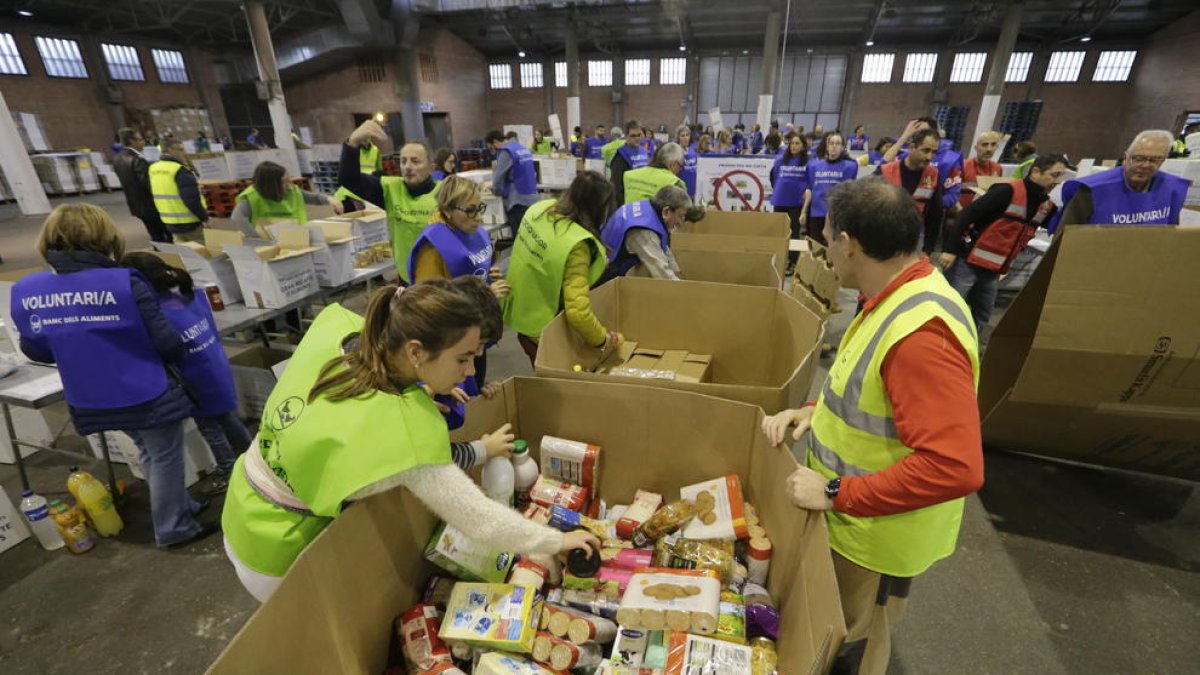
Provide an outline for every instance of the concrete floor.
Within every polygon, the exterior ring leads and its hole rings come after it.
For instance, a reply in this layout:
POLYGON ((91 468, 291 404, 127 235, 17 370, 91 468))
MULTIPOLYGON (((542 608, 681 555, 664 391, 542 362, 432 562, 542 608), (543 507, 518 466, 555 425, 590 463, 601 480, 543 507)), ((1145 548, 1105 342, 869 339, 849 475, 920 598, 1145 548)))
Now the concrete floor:
MULTIPOLYGON (((958 552, 916 581, 906 617, 895 633, 891 675, 962 673, 997 674, 1155 674, 1200 673, 1200 573, 1200 501, 1191 484, 989 451, 986 487, 968 500, 958 552)), ((64 673, 201 673, 256 608, 223 557, 219 536, 167 553, 153 547, 145 484, 133 480, 123 513, 128 527, 118 538, 101 540, 94 551, 82 556, 42 551, 32 539, 0 555, 0 672, 6 675, 64 673)), ((13 205, 0 205, 0 273, 40 263, 32 247, 41 219, 20 217, 13 205)), ((69 459, 40 452, 29 461, 33 487, 46 496, 63 496, 69 459)), ((490 355, 491 378, 532 374, 522 352, 510 335, 490 355)), ((120 194, 98 194, 86 199, 110 208, 135 249, 148 241, 138 222, 127 216, 120 194)), ((0 483, 12 498, 21 492, 15 467, 0 464, 0 483)), ((836 343, 850 318, 845 312, 830 321, 831 341, 836 343)), ((77 449, 81 441, 66 424, 58 445, 77 449)), ((219 499, 203 518, 217 518, 219 499)))

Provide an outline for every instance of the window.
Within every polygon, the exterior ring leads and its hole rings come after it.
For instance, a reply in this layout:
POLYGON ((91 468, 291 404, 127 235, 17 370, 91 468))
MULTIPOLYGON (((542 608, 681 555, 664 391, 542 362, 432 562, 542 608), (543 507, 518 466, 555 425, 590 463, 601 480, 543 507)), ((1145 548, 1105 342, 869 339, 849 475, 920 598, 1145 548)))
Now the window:
POLYGON ((1085 55, 1085 51, 1058 51, 1051 54, 1048 68, 1045 77, 1045 82, 1076 82, 1079 77, 1085 55))
POLYGON ((956 53, 949 82, 977 83, 981 81, 987 56, 985 52, 976 52, 972 53, 956 53))
POLYGON ((937 53, 912 53, 907 55, 902 81, 908 83, 929 83, 933 81, 938 57, 937 53))
POLYGON ((555 87, 564 88, 568 86, 568 77, 567 62, 555 62, 555 87))
POLYGON ((538 63, 519 63, 521 84, 522 88, 541 88, 543 84, 542 64, 538 63))
POLYGON ((890 83, 894 62, 894 53, 874 53, 864 55, 862 76, 860 81, 864 83, 890 83))
POLYGON ((598 87, 603 86, 611 87, 613 82, 611 61, 587 61, 588 77, 588 86, 598 87))
POLYGON ((1008 64, 1005 81, 1009 83, 1017 83, 1026 82, 1031 63, 1033 54, 1032 52, 1014 52, 1011 56, 1008 64))
POLYGON ((0 33, 0 74, 17 75, 28 75, 27 70, 12 35, 8 33, 0 33))
POLYGON ((632 86, 649 85, 651 80, 650 67, 651 62, 650 59, 627 59, 625 62, 625 86, 632 86))
POLYGON ((1092 79, 1097 82, 1124 82, 1128 80, 1137 52, 1131 50, 1127 51, 1101 51, 1092 79))
MULTIPOLYGON (((433 54, 423 53, 419 55, 419 64, 422 82, 435 83, 439 82, 439 72, 436 59, 433 54)), ((382 69, 382 62, 380 66, 382 69)))
POLYGON ((111 80, 136 81, 146 81, 137 51, 133 46, 102 43, 101 47, 111 80))
POLYGON ((189 79, 182 52, 171 50, 152 49, 151 53, 161 82, 187 84, 189 79))
POLYGON ((686 58, 662 58, 660 61, 660 76, 659 80, 661 85, 682 85, 686 84, 686 58))
POLYGON ((513 88, 512 71, 510 64, 489 64, 489 74, 490 84, 492 89, 509 89, 513 88))
POLYGON ((72 40, 36 36, 34 40, 48 75, 53 77, 88 78, 88 73, 80 52, 78 43, 72 40))

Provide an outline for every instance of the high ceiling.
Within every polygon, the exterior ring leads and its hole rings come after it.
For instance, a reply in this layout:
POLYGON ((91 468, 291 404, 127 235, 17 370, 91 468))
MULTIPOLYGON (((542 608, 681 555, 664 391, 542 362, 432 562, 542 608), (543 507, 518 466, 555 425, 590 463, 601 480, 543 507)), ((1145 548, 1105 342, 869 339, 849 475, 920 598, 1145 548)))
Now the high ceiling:
MULTIPOLYGON (((811 47, 860 46, 870 37, 878 48, 919 46, 930 49, 972 43, 988 44, 998 36, 1005 3, 967 0, 792 0, 791 5, 775 0, 263 0, 277 42, 343 22, 342 5, 372 1, 385 17, 392 5, 406 4, 446 26, 491 57, 515 56, 522 49, 531 57, 561 55, 567 21, 574 20, 579 27, 581 53, 629 53, 677 48, 681 42, 697 50, 761 49, 767 13, 774 8, 788 15, 787 29, 789 45, 811 47)), ((198 45, 242 48, 250 46, 240 0, 0 0, 0 21, 30 21, 105 34, 122 33, 198 45), (33 14, 31 18, 17 17, 19 9, 33 14)), ((1197 0, 1026 0, 1021 32, 1022 42, 1054 44, 1089 34, 1097 40, 1138 40, 1197 8, 1197 0)))

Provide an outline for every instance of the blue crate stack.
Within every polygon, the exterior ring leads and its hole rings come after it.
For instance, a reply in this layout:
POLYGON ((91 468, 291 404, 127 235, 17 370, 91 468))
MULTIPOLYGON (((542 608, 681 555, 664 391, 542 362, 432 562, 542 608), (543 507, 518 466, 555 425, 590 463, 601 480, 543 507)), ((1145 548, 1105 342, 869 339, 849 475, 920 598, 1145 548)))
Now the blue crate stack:
POLYGON ((946 134, 945 138, 952 141, 956 149, 963 151, 963 137, 966 127, 967 118, 970 111, 970 106, 957 106, 939 105, 935 114, 935 118, 946 134))
POLYGON ((312 185, 314 190, 323 194, 331 195, 336 191, 339 186, 338 174, 340 166, 340 161, 317 161, 315 160, 311 162, 312 168, 312 185))
POLYGON ((1009 134, 1011 138, 1006 147, 1002 161, 1011 161, 1012 148, 1018 143, 1029 140, 1034 136, 1043 105, 1043 100, 1028 100, 1024 101, 1010 101, 1005 104, 999 127, 1000 132, 1009 134))

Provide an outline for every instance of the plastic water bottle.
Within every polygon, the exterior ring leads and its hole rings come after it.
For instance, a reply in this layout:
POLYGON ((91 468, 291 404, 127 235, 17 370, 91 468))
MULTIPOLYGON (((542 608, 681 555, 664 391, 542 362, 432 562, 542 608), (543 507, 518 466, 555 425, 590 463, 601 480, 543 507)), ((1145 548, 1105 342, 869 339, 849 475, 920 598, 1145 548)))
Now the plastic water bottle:
POLYGON ((51 516, 46 499, 29 490, 24 490, 22 494, 20 509, 34 534, 43 548, 48 551, 60 549, 65 545, 51 516))
POLYGON ((512 463, 507 457, 499 456, 488 460, 482 471, 482 488, 486 495, 493 500, 506 506, 512 507, 515 488, 515 474, 512 463))
POLYGON ((67 482, 68 489, 75 498, 79 507, 86 512, 92 526, 100 536, 114 536, 122 530, 124 525, 114 506, 112 496, 104 485, 88 472, 79 470, 78 467, 71 467, 72 473, 67 482))
POLYGON ((537 463, 533 460, 526 441, 518 439, 514 442, 514 449, 512 453, 512 463, 515 477, 514 482, 514 503, 517 509, 523 511, 528 506, 530 490, 537 480, 540 474, 537 463))

